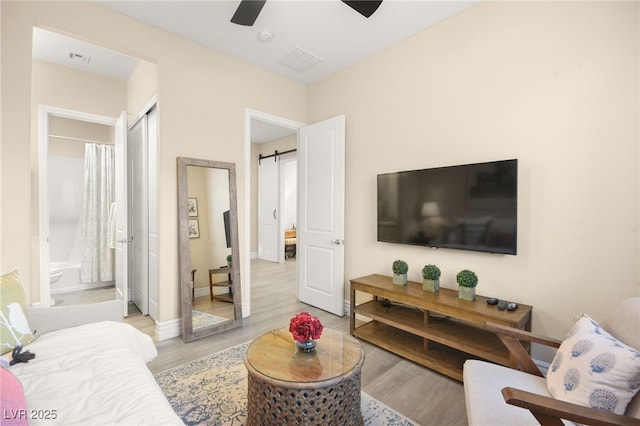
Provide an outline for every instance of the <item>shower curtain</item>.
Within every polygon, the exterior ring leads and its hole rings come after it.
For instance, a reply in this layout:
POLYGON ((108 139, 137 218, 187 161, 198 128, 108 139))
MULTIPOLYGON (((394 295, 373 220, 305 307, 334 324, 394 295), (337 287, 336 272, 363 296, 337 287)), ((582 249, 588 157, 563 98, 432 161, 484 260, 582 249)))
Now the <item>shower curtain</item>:
POLYGON ((86 144, 85 150, 83 208, 82 219, 82 245, 81 282, 113 281, 114 277, 114 251, 111 246, 109 233, 110 225, 110 211, 115 200, 114 163, 114 147, 108 145, 86 144))

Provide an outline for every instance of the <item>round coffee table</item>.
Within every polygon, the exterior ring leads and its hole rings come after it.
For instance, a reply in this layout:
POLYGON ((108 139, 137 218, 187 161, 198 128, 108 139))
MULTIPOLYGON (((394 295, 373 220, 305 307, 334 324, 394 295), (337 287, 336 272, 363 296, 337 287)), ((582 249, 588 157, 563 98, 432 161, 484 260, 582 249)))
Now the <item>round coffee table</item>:
POLYGON ((361 368, 364 362, 364 350, 358 341, 350 335, 325 327, 314 352, 305 353, 298 350, 288 329, 283 328, 269 332, 259 337, 251 343, 246 352, 244 362, 248 372, 248 399, 247 426, 260 425, 333 425, 338 426, 363 424, 361 413, 361 368))

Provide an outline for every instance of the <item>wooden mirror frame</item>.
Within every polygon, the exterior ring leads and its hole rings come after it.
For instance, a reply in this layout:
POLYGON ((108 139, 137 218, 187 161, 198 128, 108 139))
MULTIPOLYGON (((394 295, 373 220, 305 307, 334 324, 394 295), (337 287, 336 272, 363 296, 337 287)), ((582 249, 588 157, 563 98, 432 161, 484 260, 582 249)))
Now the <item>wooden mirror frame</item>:
POLYGON ((218 333, 222 331, 241 326, 242 322, 242 306, 238 228, 237 191, 235 163, 222 162, 183 157, 177 157, 178 230, 179 246, 179 279, 181 291, 182 326, 182 337, 185 342, 191 341, 218 333), (189 218, 187 213, 188 209, 188 181, 187 174, 188 166, 194 166, 208 168, 223 169, 229 172, 229 208, 230 233, 232 249, 232 283, 234 319, 194 330, 192 320, 192 302, 191 275, 192 266, 191 259, 191 250, 188 226, 189 218))

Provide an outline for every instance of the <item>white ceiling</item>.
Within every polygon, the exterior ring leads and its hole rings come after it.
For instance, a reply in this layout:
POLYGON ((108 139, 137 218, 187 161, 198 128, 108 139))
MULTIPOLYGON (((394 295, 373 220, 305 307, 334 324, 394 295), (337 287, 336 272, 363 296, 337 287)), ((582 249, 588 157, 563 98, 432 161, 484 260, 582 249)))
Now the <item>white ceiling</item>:
POLYGON ((126 81, 138 64, 138 59, 92 44, 53 32, 34 27, 33 34, 33 48, 32 52, 33 58, 71 68, 100 75, 114 79, 126 81))
POLYGON ((255 65, 306 85, 315 83, 369 56, 478 3, 478 1, 446 0, 441 1, 425 0, 384 0, 376 12, 369 18, 364 17, 339 0, 268 0, 253 26, 249 27, 233 24, 230 20, 240 1, 236 0, 203 1, 95 1, 99 4, 217 51, 255 65), (278 62, 296 49, 300 49, 320 59, 319 63, 304 72, 298 72, 278 62), (272 34, 272 39, 266 43, 258 39, 260 31, 267 31, 272 34))
MULTIPOLYGON (((120 1, 94 1, 98 4, 207 47, 305 85, 313 84, 390 46, 477 4, 481 0, 384 0, 376 12, 369 18, 364 17, 339 0, 267 0, 253 27, 237 25, 229 21, 241 0, 213 0, 179 1, 162 0, 120 1), (282 63, 283 57, 301 51, 320 60, 305 71, 296 70, 282 63), (259 40, 259 32, 271 33, 271 41, 259 40)), ((137 59, 58 34, 35 28, 34 33, 34 58, 122 80, 126 80, 137 64, 137 59)), ((295 132, 264 122, 252 123, 252 139, 259 143, 281 138, 295 132)))

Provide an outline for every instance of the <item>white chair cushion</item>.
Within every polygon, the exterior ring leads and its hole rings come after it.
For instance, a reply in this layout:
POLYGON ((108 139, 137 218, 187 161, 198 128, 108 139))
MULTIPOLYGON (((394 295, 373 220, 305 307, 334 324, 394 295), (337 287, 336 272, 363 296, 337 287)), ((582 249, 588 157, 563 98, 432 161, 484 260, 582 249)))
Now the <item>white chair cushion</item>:
POLYGON ((536 376, 516 370, 482 361, 474 360, 467 360, 464 365, 463 374, 466 407, 469 426, 511 426, 515 425, 522 426, 532 425, 539 426, 534 416, 527 410, 506 403, 501 392, 504 387, 511 387, 549 397, 545 378, 536 376))

